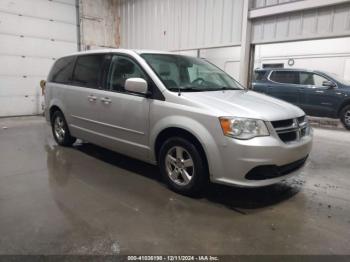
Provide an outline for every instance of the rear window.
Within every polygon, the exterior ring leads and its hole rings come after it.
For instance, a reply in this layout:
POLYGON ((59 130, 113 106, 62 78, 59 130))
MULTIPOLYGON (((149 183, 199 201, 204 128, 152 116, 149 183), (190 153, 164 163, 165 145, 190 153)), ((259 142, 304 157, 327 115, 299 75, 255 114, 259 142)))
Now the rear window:
POLYGON ((57 60, 52 69, 48 77, 48 82, 52 82, 61 83, 65 84, 70 82, 71 81, 72 73, 74 66, 75 61, 75 57, 71 56, 73 57, 65 57, 58 60, 57 60))
POLYGON ((100 74, 102 66, 103 60, 103 56, 101 55, 83 55, 85 56, 80 56, 77 58, 76 65, 74 71, 73 77, 73 81, 78 84, 87 87, 93 88, 97 88, 99 83, 100 74))
POLYGON ((298 72, 290 71, 275 71, 271 74, 270 79, 271 80, 278 83, 293 84, 299 84, 299 74, 298 72))
POLYGON ((255 71, 253 76, 253 80, 259 81, 264 79, 266 72, 267 71, 255 71))

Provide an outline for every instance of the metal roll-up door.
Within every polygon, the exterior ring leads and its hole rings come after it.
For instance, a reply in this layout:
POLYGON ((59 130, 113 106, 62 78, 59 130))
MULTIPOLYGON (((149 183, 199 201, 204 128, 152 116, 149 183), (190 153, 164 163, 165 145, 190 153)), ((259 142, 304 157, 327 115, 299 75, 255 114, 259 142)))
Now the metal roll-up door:
POLYGON ((77 51, 77 23, 76 0, 0 0, 0 117, 8 116, 29 115, 38 114, 42 112, 42 99, 39 83, 41 79, 46 79, 48 73, 55 59, 63 55, 77 51))

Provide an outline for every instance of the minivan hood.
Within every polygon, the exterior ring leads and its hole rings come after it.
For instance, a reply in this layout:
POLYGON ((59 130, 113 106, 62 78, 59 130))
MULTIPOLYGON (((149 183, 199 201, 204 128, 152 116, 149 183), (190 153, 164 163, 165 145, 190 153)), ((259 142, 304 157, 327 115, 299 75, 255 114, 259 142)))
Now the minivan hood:
POLYGON ((299 108, 289 103, 257 92, 244 90, 227 90, 223 91, 197 92, 185 92, 181 93, 181 96, 200 106, 212 111, 216 112, 222 116, 233 116, 260 119, 267 121, 273 121, 294 118, 305 115, 305 113, 299 108))

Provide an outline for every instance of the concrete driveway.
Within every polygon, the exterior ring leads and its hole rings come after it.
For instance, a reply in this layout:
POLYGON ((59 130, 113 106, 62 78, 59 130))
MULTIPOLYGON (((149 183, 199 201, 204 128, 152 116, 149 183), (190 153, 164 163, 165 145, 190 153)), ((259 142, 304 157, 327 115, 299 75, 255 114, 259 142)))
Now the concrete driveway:
POLYGON ((241 189, 212 185, 202 198, 193 199, 176 194, 167 189, 159 179, 158 168, 89 144, 77 144, 72 148, 58 147, 53 140, 50 129, 41 117, 20 118, 0 119, 0 254, 350 254, 350 132, 315 129, 314 148, 302 175, 277 185, 259 189, 241 189))

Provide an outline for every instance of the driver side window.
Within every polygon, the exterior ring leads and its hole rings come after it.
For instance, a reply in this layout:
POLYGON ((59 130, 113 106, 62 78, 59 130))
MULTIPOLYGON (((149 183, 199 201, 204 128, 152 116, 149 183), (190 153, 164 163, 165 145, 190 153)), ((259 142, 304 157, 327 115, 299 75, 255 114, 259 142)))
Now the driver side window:
POLYGON ((300 84, 305 85, 307 85, 315 87, 323 87, 323 83, 326 82, 328 82, 328 80, 322 76, 320 76, 320 75, 308 72, 301 72, 300 75, 300 84))
POLYGON ((145 75, 139 66, 139 65, 129 58, 122 56, 113 56, 110 67, 107 79, 107 89, 113 91, 121 92, 125 92, 125 88, 124 90, 126 80, 130 78, 142 78, 148 81, 145 75))
POLYGON ((319 87, 323 87, 323 83, 326 82, 330 81, 329 80, 319 75, 315 74, 314 75, 314 82, 315 86, 319 87))

